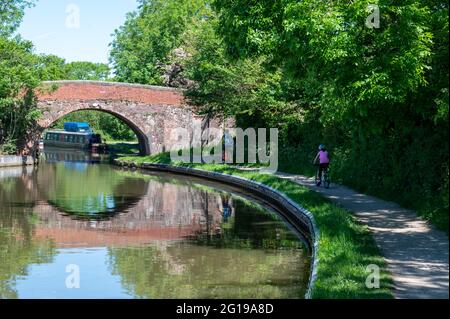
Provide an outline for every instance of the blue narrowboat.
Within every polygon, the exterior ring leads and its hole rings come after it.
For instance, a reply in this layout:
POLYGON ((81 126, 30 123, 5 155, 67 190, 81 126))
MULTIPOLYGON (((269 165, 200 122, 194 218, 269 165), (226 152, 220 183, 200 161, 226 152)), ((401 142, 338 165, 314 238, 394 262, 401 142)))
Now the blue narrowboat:
POLYGON ((88 149, 92 147, 93 144, 100 144, 102 143, 100 135, 93 132, 88 123, 76 122, 65 122, 64 125, 64 130, 57 129, 53 130, 49 130, 44 133, 44 140, 43 138, 44 147, 46 146, 68 148, 88 149))

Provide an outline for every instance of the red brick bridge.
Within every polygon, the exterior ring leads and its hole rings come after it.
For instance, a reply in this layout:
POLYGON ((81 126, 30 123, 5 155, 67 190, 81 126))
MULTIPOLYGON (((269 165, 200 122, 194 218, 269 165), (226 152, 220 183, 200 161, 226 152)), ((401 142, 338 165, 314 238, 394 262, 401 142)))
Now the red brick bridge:
POLYGON ((28 141, 28 147, 33 148, 43 131, 49 127, 64 115, 81 110, 95 110, 109 113, 124 121, 135 133, 139 141, 141 153, 145 155, 153 154, 168 150, 176 141, 171 135, 172 130, 179 127, 187 129, 190 136, 192 136, 194 120, 202 122, 204 128, 206 123, 211 126, 220 126, 218 121, 206 121, 202 116, 197 116, 185 100, 181 90, 172 88, 144 85, 109 82, 87 81, 52 81, 43 83, 43 89, 38 92, 38 106, 43 112, 43 117, 38 121, 38 125, 28 141))

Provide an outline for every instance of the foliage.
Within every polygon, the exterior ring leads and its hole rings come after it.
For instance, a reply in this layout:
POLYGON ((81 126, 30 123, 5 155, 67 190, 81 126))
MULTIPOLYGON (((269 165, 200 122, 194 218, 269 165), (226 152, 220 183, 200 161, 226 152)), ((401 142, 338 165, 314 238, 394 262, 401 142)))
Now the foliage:
POLYGON ((213 5, 219 19, 210 31, 199 36, 198 56, 193 56, 193 77, 198 84, 189 92, 202 110, 217 115, 225 113, 238 116, 238 124, 244 126, 275 126, 281 130, 281 166, 292 171, 308 173, 318 143, 326 143, 334 155, 332 171, 334 179, 367 192, 400 202, 405 205, 416 208, 422 215, 435 221, 441 228, 448 229, 448 23, 448 3, 443 1, 377 1, 381 14, 380 28, 366 28, 365 21, 371 12, 368 8, 373 1, 360 0, 349 3, 345 1, 272 1, 216 0, 213 5), (258 63, 265 69, 251 72, 250 66, 258 63), (241 110, 250 110, 246 115, 241 110))
POLYGON ((33 89, 37 87, 39 83, 39 79, 36 73, 36 59, 32 52, 32 43, 17 38, 13 39, 7 39, 0 36, 0 153, 11 153, 15 152, 17 144, 23 143, 24 138, 27 134, 29 129, 34 122, 40 115, 34 103, 33 89))
POLYGON ((67 63, 64 59, 54 55, 38 55, 39 67, 39 78, 44 81, 65 80, 87 80, 106 81, 110 80, 110 70, 108 64, 79 61, 67 63))
POLYGON ((38 65, 39 65, 38 69, 38 73, 40 80, 45 81, 52 81, 66 79, 67 75, 65 59, 59 57, 55 55, 46 55, 42 54, 37 56, 38 65))
POLYGON ((110 70, 108 65, 102 63, 82 62, 72 62, 67 64, 66 64, 65 68, 67 73, 67 75, 65 79, 70 80, 90 80, 105 81, 109 80, 110 76, 110 70))
POLYGON ((163 84, 162 74, 164 65, 170 64, 172 51, 181 45, 183 36, 187 28, 196 20, 202 19, 207 9, 203 0, 139 0, 139 11, 128 14, 125 24, 115 31, 115 38, 112 44, 110 59, 118 81, 147 84, 163 84))
MULTIPOLYGON (((159 245, 148 245, 139 249, 134 248, 110 248, 110 263, 114 274, 120 275, 127 290, 142 298, 156 297, 185 298, 303 298, 309 277, 309 259, 303 245, 278 216, 257 204, 233 195, 234 216, 220 224, 221 234, 217 235, 215 227, 204 227, 194 235, 189 236, 190 240, 159 245)), ((205 203, 217 194, 209 187, 199 184, 188 184, 193 186, 190 190, 205 203)), ((203 204, 200 212, 210 224, 216 208, 203 204)), ((165 179, 161 182, 186 186, 186 179, 165 179)))
POLYGON ((235 116, 239 127, 277 127, 280 131, 280 166, 282 170, 310 174, 314 171, 311 165, 318 144, 326 143, 333 156, 332 178, 360 190, 392 200, 413 208, 443 229, 448 228, 448 3, 442 0, 372 1, 365 0, 348 1, 244 0, 215 0, 203 9, 203 19, 193 19, 183 32, 156 24, 149 25, 145 22, 155 19, 155 15, 178 17, 185 13, 184 21, 189 20, 188 13, 148 3, 132 16, 116 36, 117 48, 111 60, 121 61, 118 75, 129 81, 156 84, 161 72, 142 66, 149 62, 154 66, 161 62, 169 64, 171 48, 182 47, 186 55, 182 62, 184 73, 194 83, 186 92, 187 99, 197 107, 197 112, 211 116, 235 116), (381 16, 380 28, 368 28, 365 24, 373 4, 378 4, 381 16), (173 40, 169 46, 158 46, 161 34, 173 40), (141 72, 149 72, 155 77, 152 81, 141 72), (149 30, 148 37, 139 37, 144 29, 149 30), (135 57, 145 57, 145 62, 135 57))
POLYGON ((7 37, 13 34, 20 24, 22 20, 24 13, 24 9, 35 4, 35 0, 2 0, 0 3, 0 37, 7 37))

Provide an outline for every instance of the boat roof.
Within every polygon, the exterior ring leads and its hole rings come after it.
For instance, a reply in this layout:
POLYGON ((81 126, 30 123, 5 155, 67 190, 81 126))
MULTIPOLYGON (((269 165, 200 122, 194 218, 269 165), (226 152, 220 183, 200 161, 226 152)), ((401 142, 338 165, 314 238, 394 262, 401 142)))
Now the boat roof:
POLYGON ((75 125, 81 127, 89 127, 89 124, 85 122, 66 122, 63 124, 68 125, 75 125))

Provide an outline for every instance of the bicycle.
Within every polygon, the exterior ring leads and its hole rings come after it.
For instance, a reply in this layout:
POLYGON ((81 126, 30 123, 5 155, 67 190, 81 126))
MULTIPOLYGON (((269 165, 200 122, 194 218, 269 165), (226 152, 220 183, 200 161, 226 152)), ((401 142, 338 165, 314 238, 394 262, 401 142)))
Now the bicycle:
MULTIPOLYGON (((327 168, 322 170, 322 176, 318 176, 319 174, 319 170, 315 175, 315 182, 318 187, 322 186, 326 188, 327 190, 330 186, 330 182, 331 183, 329 175, 329 168, 327 168)), ((319 166, 317 163, 316 166, 319 166)))

